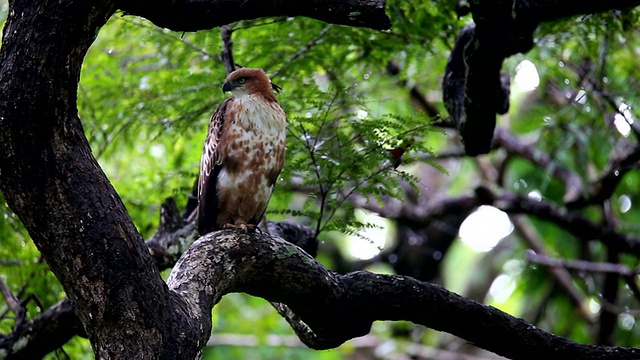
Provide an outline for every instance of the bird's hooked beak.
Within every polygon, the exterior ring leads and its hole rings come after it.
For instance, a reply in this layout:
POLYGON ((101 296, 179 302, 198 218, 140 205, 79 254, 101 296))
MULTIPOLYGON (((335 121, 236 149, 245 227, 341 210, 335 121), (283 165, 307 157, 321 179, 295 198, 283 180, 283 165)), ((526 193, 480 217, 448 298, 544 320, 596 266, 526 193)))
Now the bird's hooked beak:
POLYGON ((226 82, 223 84, 222 91, 224 92, 228 92, 232 90, 234 88, 238 86, 238 85, 233 83, 233 82, 226 82))

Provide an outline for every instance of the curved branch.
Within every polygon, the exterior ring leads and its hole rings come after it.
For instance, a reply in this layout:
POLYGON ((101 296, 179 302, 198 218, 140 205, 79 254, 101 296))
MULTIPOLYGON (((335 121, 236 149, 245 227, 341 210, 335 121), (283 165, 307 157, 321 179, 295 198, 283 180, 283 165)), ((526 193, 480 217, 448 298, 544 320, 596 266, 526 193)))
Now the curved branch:
MULTIPOLYGON (((179 258, 191 245, 199 236, 196 230, 194 218, 190 221, 185 222, 173 198, 169 197, 161 205, 159 225, 156 233, 150 238, 145 241, 151 254, 160 270, 167 269, 174 265, 179 258)), ((287 241, 300 247, 314 257, 317 253, 318 246, 318 242, 315 236, 315 231, 310 227, 286 221, 278 222, 267 221, 268 232, 273 236, 281 237, 287 241)))
POLYGON ((390 20, 385 13, 386 0, 318 0, 298 1, 294 0, 276 1, 254 0, 241 1, 219 0, 164 0, 160 1, 152 0, 143 1, 122 1, 119 8, 127 14, 140 16, 148 19, 158 26, 168 28, 175 31, 194 31, 214 28, 237 21, 270 16, 304 16, 330 23, 359 27, 366 27, 379 30, 389 29, 391 25, 390 20))
POLYGON ((176 264, 168 281, 168 287, 185 300, 191 314, 205 314, 199 320, 210 324, 210 311, 225 293, 243 292, 287 305, 309 328, 313 335, 302 339, 309 346, 316 349, 325 349, 335 347, 352 338, 366 334, 374 320, 406 320, 461 337, 478 346, 504 356, 521 359, 560 358, 601 359, 631 359, 640 356, 640 349, 587 345, 582 345, 551 334, 499 310, 459 296, 437 285, 418 281, 410 277, 374 274, 362 271, 341 275, 330 272, 310 256, 295 246, 281 239, 271 238, 265 234, 245 234, 230 229, 206 235, 196 241, 176 264))
MULTIPOLYGON (((196 241, 176 264, 168 282, 173 294, 171 301, 176 311, 186 317, 191 329, 199 329, 199 345, 206 341, 211 326, 209 313, 223 295, 232 292, 245 292, 280 304, 274 304, 280 313, 287 319, 303 342, 312 348, 323 349, 334 347, 349 339, 368 333, 371 323, 376 320, 407 320, 459 336, 481 347, 505 356, 527 353, 531 359, 544 356, 560 356, 568 358, 610 358, 623 359, 638 356, 637 350, 576 344, 568 340, 554 336, 497 310, 458 296, 435 285, 420 282, 409 277, 378 275, 365 272, 358 272, 342 275, 331 273, 297 247, 281 239, 274 239, 265 234, 244 234, 229 230, 208 235, 196 241), (554 352, 554 348, 562 349, 563 353, 554 352)), ((44 314, 36 320, 61 321, 80 325, 67 301, 59 305, 66 310, 58 314, 44 314)), ((296 234, 302 239, 313 236, 304 228, 288 234, 296 234)), ((272 223, 271 229, 283 227, 292 231, 287 224, 272 223)), ((463 202, 475 202, 474 198, 463 198, 463 202)), ((77 335, 77 328, 68 332, 77 335)), ((188 226, 173 232, 184 231, 188 226)))
POLYGON ((567 260, 551 257, 544 255, 538 254, 532 250, 527 250, 525 257, 527 261, 553 268, 563 268, 569 270, 600 273, 611 273, 623 276, 636 276, 638 271, 630 268, 624 264, 605 262, 594 262, 583 260, 567 260))

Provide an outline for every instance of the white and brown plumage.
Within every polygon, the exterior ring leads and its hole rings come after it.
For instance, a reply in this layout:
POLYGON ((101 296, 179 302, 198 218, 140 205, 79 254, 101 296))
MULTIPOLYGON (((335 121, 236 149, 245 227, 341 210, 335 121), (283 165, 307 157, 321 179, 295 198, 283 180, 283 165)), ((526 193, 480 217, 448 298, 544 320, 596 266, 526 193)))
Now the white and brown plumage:
POLYGON ((222 91, 230 91, 233 96, 219 105, 211 119, 201 161, 198 185, 198 232, 202 234, 225 228, 240 228, 246 230, 253 230, 261 220, 266 210, 275 183, 284 163, 286 126, 286 116, 277 101, 274 91, 274 87, 262 69, 241 68, 228 75, 222 91))

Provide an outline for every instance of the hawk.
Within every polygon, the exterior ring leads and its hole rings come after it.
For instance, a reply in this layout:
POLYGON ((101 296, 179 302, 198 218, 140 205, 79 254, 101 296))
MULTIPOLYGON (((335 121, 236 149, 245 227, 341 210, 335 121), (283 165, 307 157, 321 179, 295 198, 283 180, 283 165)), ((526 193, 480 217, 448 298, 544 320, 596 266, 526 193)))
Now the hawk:
POLYGON ((222 88, 223 92, 231 92, 232 96, 219 105, 211 118, 201 160, 198 184, 198 230, 201 235, 225 228, 238 228, 244 231, 254 231, 265 212, 278 176, 283 166, 285 154, 286 115, 279 105, 274 92, 281 89, 273 84, 262 69, 241 68, 228 75, 222 88))

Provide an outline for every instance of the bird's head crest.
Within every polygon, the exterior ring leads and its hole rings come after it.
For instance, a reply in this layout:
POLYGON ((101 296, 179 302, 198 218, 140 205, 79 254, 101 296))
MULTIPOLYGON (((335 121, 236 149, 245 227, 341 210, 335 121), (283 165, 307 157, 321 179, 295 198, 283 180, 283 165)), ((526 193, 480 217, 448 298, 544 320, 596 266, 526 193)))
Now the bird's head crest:
POLYGON ((271 100, 275 100, 275 96, 274 92, 278 93, 283 89, 280 87, 272 83, 266 74, 262 69, 248 68, 241 68, 230 73, 227 77, 222 89, 225 92, 230 91, 234 96, 251 95, 261 95, 267 99, 271 100))

